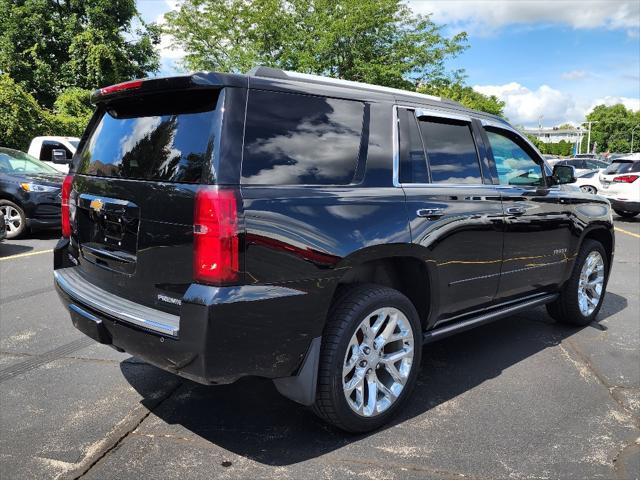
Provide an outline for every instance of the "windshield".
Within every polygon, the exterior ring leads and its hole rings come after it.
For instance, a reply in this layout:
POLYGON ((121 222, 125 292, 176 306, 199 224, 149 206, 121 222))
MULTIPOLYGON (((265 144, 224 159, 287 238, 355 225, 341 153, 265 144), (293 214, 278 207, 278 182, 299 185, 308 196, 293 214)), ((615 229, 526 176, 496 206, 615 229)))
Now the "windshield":
POLYGON ((61 174, 58 170, 23 152, 9 149, 0 148, 0 172, 7 174, 38 173, 48 173, 61 174))

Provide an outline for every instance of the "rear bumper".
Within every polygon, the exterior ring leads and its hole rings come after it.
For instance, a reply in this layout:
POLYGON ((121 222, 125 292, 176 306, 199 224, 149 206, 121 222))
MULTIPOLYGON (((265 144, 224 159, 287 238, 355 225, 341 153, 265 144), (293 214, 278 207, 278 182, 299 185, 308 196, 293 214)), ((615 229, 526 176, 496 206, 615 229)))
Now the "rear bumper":
POLYGON ((274 379, 292 376, 297 372, 313 338, 321 336, 328 297, 317 292, 317 281, 296 288, 280 286, 242 286, 222 288, 192 284, 183 297, 179 317, 110 295, 103 296, 76 272, 70 275, 77 268, 62 264, 61 258, 66 250, 57 248, 54 253, 56 267, 54 284, 61 300, 69 312, 74 326, 95 340, 140 358, 160 368, 203 384, 222 384, 232 382, 243 376, 254 375, 274 379), (90 292, 78 292, 79 286, 90 292))

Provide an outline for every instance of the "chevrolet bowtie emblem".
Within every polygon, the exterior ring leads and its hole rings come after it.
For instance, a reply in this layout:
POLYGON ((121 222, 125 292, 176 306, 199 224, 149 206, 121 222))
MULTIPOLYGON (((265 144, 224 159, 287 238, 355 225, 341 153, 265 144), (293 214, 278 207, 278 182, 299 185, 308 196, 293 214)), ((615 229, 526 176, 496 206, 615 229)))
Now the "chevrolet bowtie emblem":
POLYGON ((90 208, 96 212, 96 213, 100 213, 101 212, 104 205, 103 201, 99 199, 93 199, 90 203, 90 208))

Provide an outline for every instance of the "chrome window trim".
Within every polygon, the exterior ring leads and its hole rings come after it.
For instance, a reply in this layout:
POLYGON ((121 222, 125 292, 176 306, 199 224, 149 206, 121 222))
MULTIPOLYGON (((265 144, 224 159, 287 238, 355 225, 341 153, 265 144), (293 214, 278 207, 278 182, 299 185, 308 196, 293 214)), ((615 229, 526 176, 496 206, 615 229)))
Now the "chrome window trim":
MULTIPOLYGON (((495 185, 482 183, 472 184, 438 183, 401 183, 399 180, 399 124, 398 109, 413 110, 418 118, 417 112, 420 111, 423 115, 436 118, 451 119, 464 121, 469 123, 471 129, 472 120, 471 116, 453 113, 435 109, 427 109, 420 107, 398 104, 393 106, 392 125, 393 157, 393 186, 401 188, 422 188, 426 187, 445 188, 478 188, 495 187, 495 185)), ((480 171, 482 175, 482 167, 479 156, 477 151, 480 171)), ((423 146, 426 154, 426 145, 423 146)), ((476 144, 476 152, 478 148, 476 144)), ((476 143, 474 138, 474 144, 476 143)))
POLYGON ((180 317, 169 313, 142 305, 120 297, 104 290, 84 280, 74 267, 60 269, 54 271, 54 279, 59 288, 77 302, 109 317, 168 336, 177 337, 179 333, 180 317))

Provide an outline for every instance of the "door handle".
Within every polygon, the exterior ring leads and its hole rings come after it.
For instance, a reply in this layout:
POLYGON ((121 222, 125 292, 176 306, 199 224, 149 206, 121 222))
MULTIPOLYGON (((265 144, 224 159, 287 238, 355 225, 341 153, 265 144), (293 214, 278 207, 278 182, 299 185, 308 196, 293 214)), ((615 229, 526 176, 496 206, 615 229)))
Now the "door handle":
POLYGON ((416 213, 418 217, 431 218, 438 218, 443 216, 445 212, 443 208, 425 208, 423 209, 418 209, 416 213))
POLYGON ((506 210, 507 214, 512 215, 522 215, 526 213, 526 209, 523 207, 519 207, 513 206, 515 207, 508 207, 506 210))

